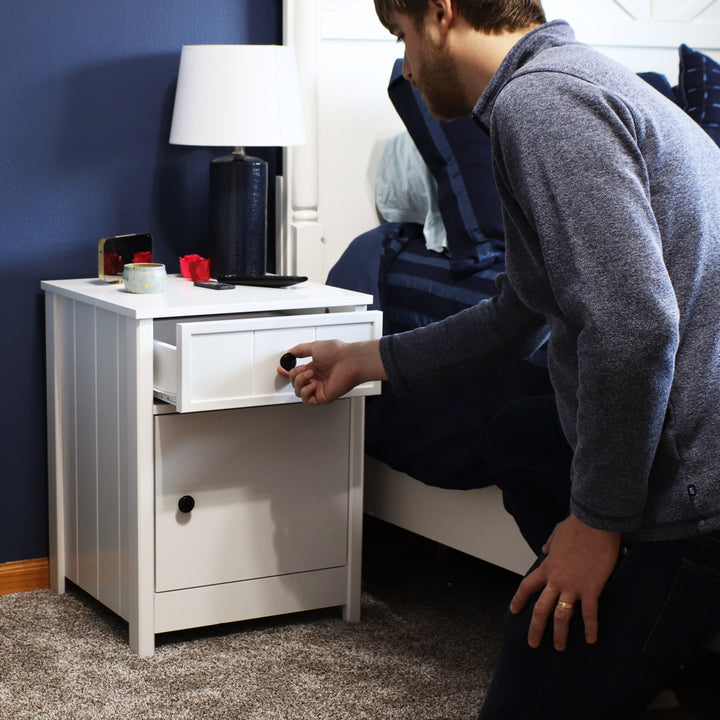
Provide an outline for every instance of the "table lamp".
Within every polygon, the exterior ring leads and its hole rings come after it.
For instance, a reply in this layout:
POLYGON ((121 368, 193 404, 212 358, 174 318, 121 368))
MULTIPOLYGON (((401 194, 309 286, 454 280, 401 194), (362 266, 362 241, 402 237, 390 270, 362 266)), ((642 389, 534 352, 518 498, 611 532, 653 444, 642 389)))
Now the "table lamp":
POLYGON ((211 274, 217 279, 228 275, 260 277, 266 275, 268 165, 263 159, 246 155, 245 147, 279 147, 304 144, 305 137, 298 76, 294 48, 286 46, 249 45, 189 45, 182 48, 169 143, 181 145, 233 147, 232 154, 214 159, 210 165, 210 206, 211 274))

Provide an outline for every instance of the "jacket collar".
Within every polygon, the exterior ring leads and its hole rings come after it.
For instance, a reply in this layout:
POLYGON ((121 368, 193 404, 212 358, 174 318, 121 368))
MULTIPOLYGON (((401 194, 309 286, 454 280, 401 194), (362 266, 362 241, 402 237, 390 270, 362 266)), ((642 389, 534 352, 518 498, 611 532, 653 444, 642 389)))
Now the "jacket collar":
POLYGON ((513 47, 506 56, 472 111, 472 117, 485 133, 489 133, 490 121, 495 102, 499 94, 506 84, 511 80, 515 73, 541 52, 547 48, 576 42, 574 32, 568 23, 562 20, 554 20, 535 28, 522 37, 513 47))

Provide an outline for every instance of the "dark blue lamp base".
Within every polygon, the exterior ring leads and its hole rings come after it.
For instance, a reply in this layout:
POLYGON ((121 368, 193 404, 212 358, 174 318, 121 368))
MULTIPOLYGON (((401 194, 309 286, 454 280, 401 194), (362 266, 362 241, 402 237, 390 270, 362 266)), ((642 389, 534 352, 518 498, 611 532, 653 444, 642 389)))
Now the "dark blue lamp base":
POLYGON ((266 274, 268 165, 262 158, 247 156, 242 152, 212 160, 210 168, 210 189, 211 275, 216 278, 225 275, 235 275, 260 278, 266 274))

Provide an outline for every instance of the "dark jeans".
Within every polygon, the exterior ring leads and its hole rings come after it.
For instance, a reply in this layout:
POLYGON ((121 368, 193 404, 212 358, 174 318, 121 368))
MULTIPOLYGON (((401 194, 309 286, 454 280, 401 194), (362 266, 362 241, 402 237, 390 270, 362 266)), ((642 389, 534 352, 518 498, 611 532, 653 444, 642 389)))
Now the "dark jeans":
MULTIPOLYGON (((666 542, 640 542, 624 545, 618 563, 600 598, 598 643, 587 645, 581 615, 577 610, 572 618, 567 650, 558 653, 552 646, 552 621, 542 645, 535 650, 526 643, 533 606, 530 602, 519 615, 506 614, 504 638, 499 661, 479 720, 595 720, 617 720, 636 717, 672 680, 680 669, 720 628, 720 532, 688 539, 666 542)), ((513 514, 529 544, 538 552, 554 526, 568 515, 570 450, 561 434, 553 398, 525 398, 500 412, 490 425, 489 464, 495 481, 502 489, 506 508, 513 514)))

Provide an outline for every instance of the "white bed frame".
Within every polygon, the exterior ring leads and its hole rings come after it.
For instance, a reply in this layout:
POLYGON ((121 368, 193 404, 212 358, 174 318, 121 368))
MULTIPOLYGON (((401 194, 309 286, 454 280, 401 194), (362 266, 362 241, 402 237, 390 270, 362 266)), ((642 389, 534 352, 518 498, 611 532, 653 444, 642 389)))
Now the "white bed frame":
MULTIPOLYGON (((353 238, 378 225, 374 196, 376 166, 386 140, 404 129, 386 94, 392 63, 403 51, 377 20, 372 0, 284 0, 285 44, 295 45, 301 81, 308 144, 285 152, 285 182, 279 186, 282 198, 278 255, 280 272, 303 274, 323 282, 329 270, 353 238)), ((365 472, 365 508, 369 514, 510 570, 523 574, 534 558, 503 506, 497 488, 455 492, 429 487, 368 457, 365 472)), ((637 71, 652 71, 665 73, 673 85, 677 83, 678 47, 683 42, 720 60, 720 0, 545 0, 543 4, 549 19, 563 17, 571 22, 579 39, 594 45, 637 71)))

